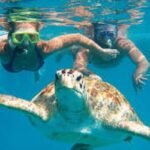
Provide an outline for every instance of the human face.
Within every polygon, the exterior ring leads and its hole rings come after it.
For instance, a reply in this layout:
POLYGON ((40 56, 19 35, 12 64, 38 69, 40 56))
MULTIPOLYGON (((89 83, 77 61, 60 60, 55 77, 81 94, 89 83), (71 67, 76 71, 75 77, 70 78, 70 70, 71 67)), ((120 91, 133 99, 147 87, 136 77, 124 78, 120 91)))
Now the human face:
POLYGON ((97 28, 96 26, 95 33, 95 40, 101 47, 106 48, 113 48, 117 37, 117 32, 115 26, 105 25, 104 27, 100 24, 97 28))
POLYGON ((20 53, 27 53, 32 50, 34 49, 35 45, 40 39, 39 34, 35 28, 27 27, 29 28, 22 27, 21 28, 14 30, 10 35, 11 42, 11 46, 12 44, 14 48, 15 47, 18 49, 20 49, 20 53))

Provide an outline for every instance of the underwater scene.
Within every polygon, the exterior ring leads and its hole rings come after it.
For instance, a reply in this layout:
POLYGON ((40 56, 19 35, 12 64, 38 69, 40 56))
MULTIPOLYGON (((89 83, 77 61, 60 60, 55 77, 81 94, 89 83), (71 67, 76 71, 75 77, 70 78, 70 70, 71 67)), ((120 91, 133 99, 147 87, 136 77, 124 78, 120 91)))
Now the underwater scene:
POLYGON ((41 0, 0 0, 0 86, 0 150, 104 150, 140 150, 150 148, 150 111, 150 78, 149 73, 150 51, 150 0, 41 0), (50 83, 49 87, 45 88, 50 83))

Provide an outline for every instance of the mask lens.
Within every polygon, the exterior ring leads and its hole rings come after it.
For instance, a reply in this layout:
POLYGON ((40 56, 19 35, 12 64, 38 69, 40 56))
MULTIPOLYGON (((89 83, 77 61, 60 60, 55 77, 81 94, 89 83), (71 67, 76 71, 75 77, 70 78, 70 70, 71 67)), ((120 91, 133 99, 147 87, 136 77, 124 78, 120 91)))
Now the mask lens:
POLYGON ((115 36, 114 32, 106 31, 102 31, 104 32, 100 32, 100 35, 103 37, 107 37, 105 36, 112 38, 116 37, 115 36))
POLYGON ((110 38, 114 38, 115 36, 114 32, 108 32, 107 34, 110 38))
POLYGON ((105 36, 108 34, 105 32, 100 32, 100 36, 104 37, 105 36))
POLYGON ((37 32, 33 33, 13 33, 12 36, 12 40, 14 44, 21 44, 25 39, 30 41, 32 43, 37 43, 39 40, 39 33, 35 33, 37 32))
POLYGON ((24 37, 24 34, 18 33, 13 33, 12 38, 13 43, 18 44, 19 44, 23 41, 24 37))
POLYGON ((19 34, 15 36, 16 40, 21 41, 23 40, 23 35, 21 34, 19 34))
POLYGON ((28 38, 29 38, 31 43, 37 43, 39 40, 39 34, 37 33, 28 33, 28 38))

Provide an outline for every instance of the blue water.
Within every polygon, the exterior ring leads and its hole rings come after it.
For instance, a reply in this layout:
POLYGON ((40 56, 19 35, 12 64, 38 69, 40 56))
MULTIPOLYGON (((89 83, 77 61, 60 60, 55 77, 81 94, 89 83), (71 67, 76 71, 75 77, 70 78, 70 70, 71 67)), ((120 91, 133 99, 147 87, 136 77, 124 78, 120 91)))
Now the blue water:
MULTIPOLYGON (((65 150, 69 150, 72 144, 64 143, 59 143, 59 142, 50 140, 45 137, 35 128, 30 123, 27 117, 23 114, 8 109, 0 108, 0 150, 65 150)), ((68 68, 72 67, 73 62, 72 57, 67 53, 62 59, 60 63, 56 63, 55 56, 50 56, 46 61, 43 68, 40 70, 41 74, 41 78, 39 82, 34 82, 33 73, 25 71, 18 73, 13 74, 6 71, 0 65, 0 93, 5 93, 13 95, 24 98, 29 100, 38 92, 51 81, 54 79, 54 75, 55 71, 61 68, 68 68)), ((117 66, 112 68, 95 68, 91 64, 89 67, 98 74, 106 81, 109 82, 118 88, 128 99, 133 107, 145 124, 150 126, 150 116, 149 118, 150 110, 150 99, 149 101, 150 93, 150 78, 146 83, 143 90, 140 90, 137 94, 135 91, 132 84, 132 75, 135 69, 135 66, 128 57, 125 57, 121 63, 117 66)), ((150 62, 150 30, 149 26, 150 22, 150 12, 149 7, 145 7, 143 8, 139 8, 141 12, 146 13, 138 20, 142 20, 143 22, 136 25, 131 26, 128 35, 129 38, 134 41, 137 46, 138 46, 148 59, 150 62)), ((33 1, 26 0, 26 1, 14 3, 0 3, 1 9, 2 14, 3 12, 3 8, 10 7, 18 6, 31 7, 59 7, 64 5, 70 0, 58 0, 60 1, 52 0, 44 0, 38 4, 37 1, 39 0, 31 0, 33 1)), ((98 149, 105 150, 116 150, 120 149, 125 150, 133 150, 150 149, 150 142, 140 138, 136 137, 130 142, 126 143, 123 142, 115 145, 102 148, 98 149)), ((41 37, 44 39, 49 39, 55 36, 60 35, 65 33, 80 32, 74 28, 70 26, 66 27, 62 26, 51 26, 49 25, 41 30, 41 37)), ((86 4, 87 6, 93 3, 94 4, 99 1, 93 0, 87 2, 86 4)), ((114 7, 119 7, 119 6, 123 9, 125 5, 117 5, 114 7)), ((128 0, 122 0, 122 4, 126 4, 128 0)), ((125 15, 123 14, 119 16, 118 20, 125 15)), ((106 6, 109 6, 109 3, 106 3, 106 6)), ((94 13, 99 10, 93 10, 94 13)), ((116 1, 112 0, 113 4, 116 1)), ((148 1, 146 5, 149 6, 148 1)), ((97 20, 96 16, 94 19, 97 20)), ((76 2, 80 2, 79 0, 76 2)), ((104 0, 100 1, 104 2, 104 0)))

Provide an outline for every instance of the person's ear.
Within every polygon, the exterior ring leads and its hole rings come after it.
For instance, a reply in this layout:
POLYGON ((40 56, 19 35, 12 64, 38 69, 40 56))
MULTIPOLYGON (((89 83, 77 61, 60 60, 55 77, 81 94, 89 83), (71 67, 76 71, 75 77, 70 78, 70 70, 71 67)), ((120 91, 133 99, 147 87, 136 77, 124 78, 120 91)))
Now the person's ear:
POLYGON ((43 28, 44 24, 43 22, 38 22, 36 25, 36 29, 39 30, 42 28, 43 28))
POLYGON ((14 28, 14 23, 12 22, 6 22, 8 21, 4 18, 0 18, 0 26, 6 30, 8 31, 12 31, 14 28))
POLYGON ((0 18, 0 23, 1 27, 5 29, 6 30, 8 30, 9 26, 5 18, 0 18))

